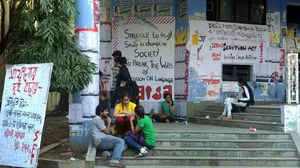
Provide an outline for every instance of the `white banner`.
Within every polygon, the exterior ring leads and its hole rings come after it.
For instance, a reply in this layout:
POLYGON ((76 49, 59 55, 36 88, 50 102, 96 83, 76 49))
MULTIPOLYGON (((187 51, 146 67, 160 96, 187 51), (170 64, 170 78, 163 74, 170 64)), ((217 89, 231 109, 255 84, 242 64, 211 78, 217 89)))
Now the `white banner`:
POLYGON ((50 82, 53 64, 46 63, 44 64, 28 64, 7 66, 5 80, 0 117, 0 165, 19 167, 35 167, 37 163, 40 145, 43 128, 50 82))
POLYGON ((173 96, 174 84, 174 78, 175 42, 174 38, 175 34, 175 17, 152 17, 147 19, 147 23, 135 18, 129 18, 119 22, 115 17, 113 25, 113 50, 120 50, 127 59, 127 66, 134 81, 136 81, 140 88, 140 92, 139 96, 141 101, 159 101, 163 100, 163 94, 167 92, 171 93, 173 96))
POLYGON ((200 61, 207 61, 227 63, 248 63, 263 63, 264 61, 263 54, 264 56, 264 49, 266 45, 269 46, 269 33, 270 29, 264 25, 252 25, 246 24, 228 23, 218 22, 204 21, 190 20, 190 35, 187 47, 191 54, 191 59, 197 58, 197 62, 200 61))

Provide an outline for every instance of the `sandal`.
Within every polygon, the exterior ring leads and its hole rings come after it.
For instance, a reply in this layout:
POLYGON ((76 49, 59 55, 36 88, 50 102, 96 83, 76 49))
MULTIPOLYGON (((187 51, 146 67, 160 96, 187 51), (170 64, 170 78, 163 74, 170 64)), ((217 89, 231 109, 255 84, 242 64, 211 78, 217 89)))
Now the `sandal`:
POLYGON ((222 116, 217 117, 217 119, 221 119, 220 120, 225 118, 225 115, 220 115, 222 116))
POLYGON ((232 117, 230 116, 223 118, 223 120, 232 120, 232 117))
POLYGON ((117 163, 111 163, 110 162, 109 167, 125 168, 127 166, 117 163))

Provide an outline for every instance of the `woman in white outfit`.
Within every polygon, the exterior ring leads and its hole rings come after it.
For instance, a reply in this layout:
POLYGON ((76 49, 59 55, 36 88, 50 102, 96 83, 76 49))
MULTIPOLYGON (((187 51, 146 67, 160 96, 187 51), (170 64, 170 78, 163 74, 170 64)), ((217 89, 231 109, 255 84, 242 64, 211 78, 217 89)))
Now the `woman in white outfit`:
POLYGON ((218 117, 218 119, 229 120, 233 119, 232 118, 231 115, 232 109, 232 105, 238 106, 240 107, 244 107, 252 105, 254 105, 254 98, 252 90, 247 83, 243 78, 239 78, 238 80, 238 84, 240 88, 239 90, 239 94, 237 96, 233 96, 230 98, 226 98, 224 103, 225 105, 222 115, 218 117), (227 117, 226 115, 227 113, 227 117))

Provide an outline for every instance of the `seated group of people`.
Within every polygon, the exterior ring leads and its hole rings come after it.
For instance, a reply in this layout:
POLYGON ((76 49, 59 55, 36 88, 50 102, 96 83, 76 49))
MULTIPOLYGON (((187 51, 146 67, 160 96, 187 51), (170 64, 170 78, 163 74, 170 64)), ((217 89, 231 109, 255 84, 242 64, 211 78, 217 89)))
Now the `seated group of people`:
POLYGON ((134 157, 142 157, 146 154, 149 149, 153 149, 156 145, 156 138, 153 125, 153 122, 173 122, 175 121, 173 117, 174 109, 174 103, 172 100, 171 94, 168 93, 164 95, 165 101, 161 103, 162 110, 157 114, 152 115, 152 119, 145 112, 143 106, 134 104, 130 100, 130 94, 125 93, 120 96, 120 102, 115 107, 113 115, 116 118, 114 127, 112 131, 112 135, 110 135, 111 125, 111 119, 109 116, 109 106, 105 103, 101 103, 97 106, 96 111, 96 115, 93 119, 91 123, 92 137, 94 144, 97 148, 103 151, 102 158, 105 160, 110 157, 111 157, 109 164, 110 167, 126 167, 119 163, 120 158, 122 153, 128 146, 138 150, 140 152, 134 157))

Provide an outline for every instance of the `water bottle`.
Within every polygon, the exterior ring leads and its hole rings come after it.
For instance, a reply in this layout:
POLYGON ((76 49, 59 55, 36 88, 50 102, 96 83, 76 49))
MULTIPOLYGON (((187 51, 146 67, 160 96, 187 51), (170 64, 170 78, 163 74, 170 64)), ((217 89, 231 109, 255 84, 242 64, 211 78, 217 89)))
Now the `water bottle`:
POLYGON ((183 125, 187 125, 188 124, 187 121, 183 121, 182 123, 183 125))

